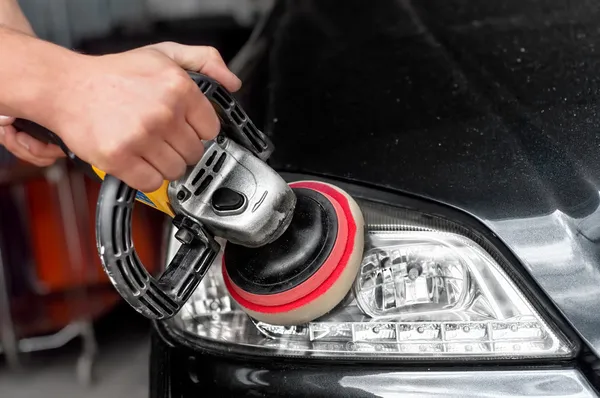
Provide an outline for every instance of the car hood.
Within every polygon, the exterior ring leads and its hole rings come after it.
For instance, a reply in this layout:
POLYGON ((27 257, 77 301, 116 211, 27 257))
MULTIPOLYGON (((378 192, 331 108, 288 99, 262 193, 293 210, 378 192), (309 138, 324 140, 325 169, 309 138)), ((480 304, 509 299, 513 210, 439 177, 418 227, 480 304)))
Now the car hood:
POLYGON ((361 1, 316 1, 289 2, 279 21, 270 52, 268 114, 265 129, 272 137, 277 148, 271 162, 278 170, 321 174, 374 185, 428 198, 459 208, 481 220, 506 243, 583 338, 600 354, 600 232, 600 145, 598 101, 600 90, 600 4, 586 0, 566 7, 561 0, 482 2, 451 0, 421 2, 381 0, 376 7, 365 7, 361 1))

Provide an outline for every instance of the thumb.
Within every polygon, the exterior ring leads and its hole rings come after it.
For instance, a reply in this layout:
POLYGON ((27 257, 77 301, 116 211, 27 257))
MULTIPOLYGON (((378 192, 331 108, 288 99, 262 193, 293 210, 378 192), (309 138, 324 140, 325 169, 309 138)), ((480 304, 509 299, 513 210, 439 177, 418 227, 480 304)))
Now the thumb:
POLYGON ((182 68, 191 71, 206 74, 221 83, 225 88, 231 92, 237 91, 241 86, 241 81, 234 73, 230 71, 219 52, 214 47, 206 46, 194 46, 186 45, 170 42, 161 42, 163 43, 154 44, 146 47, 157 50, 170 58, 182 68))
POLYGON ((0 126, 8 126, 12 124, 15 120, 15 118, 14 117, 4 116, 0 115, 0 126))

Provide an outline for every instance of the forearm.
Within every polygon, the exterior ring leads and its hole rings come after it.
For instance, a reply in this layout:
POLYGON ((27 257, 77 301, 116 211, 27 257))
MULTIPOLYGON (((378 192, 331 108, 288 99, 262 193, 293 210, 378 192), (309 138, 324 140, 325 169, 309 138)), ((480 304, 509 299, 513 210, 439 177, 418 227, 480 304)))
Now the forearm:
MULTIPOLYGON (((35 34, 30 23, 25 16, 17 0, 0 0, 0 60, 0 87, 4 88, 0 92, 0 114, 7 114, 24 117, 27 109, 31 109, 30 103, 32 98, 41 95, 41 88, 32 74, 28 80, 26 76, 31 72, 33 59, 40 57, 35 52, 43 45, 38 41, 34 41, 35 34)), ((40 72, 36 73, 41 76, 40 72)))
POLYGON ((33 120, 39 123, 50 122, 53 113, 60 104, 64 83, 82 55, 46 41, 0 26, 0 115, 8 115, 33 120))
POLYGON ((0 26, 3 26, 20 31, 27 34, 34 35, 34 32, 31 25, 25 16, 17 0, 0 0, 0 26))

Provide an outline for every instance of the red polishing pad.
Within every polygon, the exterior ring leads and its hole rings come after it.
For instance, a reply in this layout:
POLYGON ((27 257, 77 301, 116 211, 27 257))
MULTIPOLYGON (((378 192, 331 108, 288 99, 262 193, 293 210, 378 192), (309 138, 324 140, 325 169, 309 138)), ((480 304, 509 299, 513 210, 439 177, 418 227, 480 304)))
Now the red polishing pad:
POLYGON ((256 249, 244 248, 227 243, 222 266, 224 280, 231 297, 253 318, 272 324, 287 325, 306 323, 326 314, 338 304, 350 290, 362 259, 364 243, 364 220, 358 205, 346 192, 332 185, 315 181, 305 181, 289 184, 296 193, 298 202, 292 222, 281 238, 263 248, 256 249))

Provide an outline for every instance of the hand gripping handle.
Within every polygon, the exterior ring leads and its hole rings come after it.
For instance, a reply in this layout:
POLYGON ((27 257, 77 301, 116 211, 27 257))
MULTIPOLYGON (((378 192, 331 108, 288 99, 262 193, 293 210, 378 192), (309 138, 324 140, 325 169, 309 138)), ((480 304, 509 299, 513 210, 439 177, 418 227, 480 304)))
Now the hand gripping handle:
POLYGON ((55 133, 36 123, 25 119, 17 119, 13 122, 13 126, 19 131, 25 132, 39 141, 46 144, 50 143, 59 146, 62 150, 75 165, 89 177, 95 180, 100 180, 99 176, 95 173, 90 165, 79 158, 72 152, 69 149, 59 137, 55 133))
MULTIPOLYGON (((179 216, 174 217, 173 223, 179 228, 178 238, 183 244, 161 276, 157 279, 150 275, 138 257, 132 239, 132 211, 138 192, 116 177, 106 174, 101 186, 96 210, 96 243, 103 267, 115 289, 135 310, 150 319, 165 319, 174 316, 182 307, 189 298, 208 270, 219 250, 219 245, 210 234, 199 224, 192 220, 179 216)), ((267 136, 257 129, 238 103, 226 89, 213 79, 198 73, 188 72, 190 76, 211 102, 221 121, 221 133, 225 135, 247 149, 261 160, 266 161, 273 151, 273 145, 267 136)), ((51 142, 60 146, 74 161, 79 160, 69 150, 58 136, 41 126, 29 121, 18 119, 15 123, 16 127, 45 142, 51 142)), ((83 162, 84 166, 91 170, 91 166, 83 162)))
MULTIPOLYGON (((257 129, 240 105, 226 89, 214 79, 202 74, 188 71, 189 75, 203 93, 212 103, 221 121, 221 127, 225 135, 247 149, 260 159, 266 161, 270 156, 274 149, 273 143, 264 133, 257 129)), ((59 146, 76 164, 92 169, 89 165, 82 161, 70 151, 58 135, 37 123, 23 119, 16 119, 13 125, 20 131, 26 132, 35 138, 45 143, 52 143, 59 146)))

